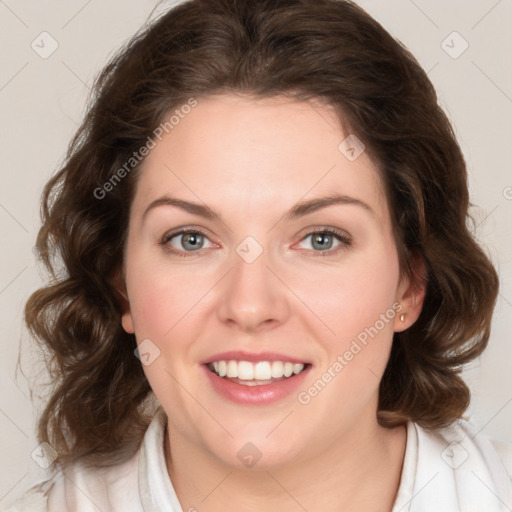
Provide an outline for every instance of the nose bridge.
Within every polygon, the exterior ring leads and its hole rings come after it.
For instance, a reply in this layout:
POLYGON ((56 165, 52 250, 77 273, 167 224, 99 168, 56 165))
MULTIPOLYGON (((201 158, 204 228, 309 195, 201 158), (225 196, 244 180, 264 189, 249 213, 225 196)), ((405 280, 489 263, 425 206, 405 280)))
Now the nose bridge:
POLYGON ((219 303, 218 313, 221 320, 237 324, 243 330, 256 330, 259 326, 279 323, 284 321, 288 312, 288 306, 284 286, 275 276, 269 267, 273 266, 269 260, 270 251, 266 250, 254 236, 247 236, 235 249, 232 260, 233 267, 226 280, 219 303))

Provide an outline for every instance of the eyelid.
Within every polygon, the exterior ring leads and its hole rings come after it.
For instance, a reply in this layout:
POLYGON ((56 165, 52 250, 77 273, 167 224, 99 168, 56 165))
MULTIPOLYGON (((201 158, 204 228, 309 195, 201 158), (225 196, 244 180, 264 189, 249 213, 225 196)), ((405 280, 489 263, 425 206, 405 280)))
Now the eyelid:
POLYGON ((160 241, 164 243, 177 236, 183 234, 196 234, 204 236, 204 237, 209 238, 207 234, 203 231, 201 229, 190 227, 185 226, 185 227, 178 228, 174 230, 171 230, 167 232, 161 237, 160 241))
POLYGON ((306 237, 316 233, 328 233, 339 237, 348 241, 352 241, 352 236, 346 231, 341 229, 325 225, 324 226, 320 225, 317 226, 313 225, 314 226, 309 226, 303 229, 305 232, 300 240, 302 240, 306 237))
MULTIPOLYGON (((324 256, 337 254, 340 250, 345 249, 352 245, 352 237, 346 232, 337 228, 322 226, 311 226, 306 228, 308 231, 302 235, 297 243, 303 242, 307 238, 316 234, 326 234, 332 236, 337 239, 341 244, 337 247, 332 249, 328 249, 324 251, 316 251, 312 249, 306 249, 307 251, 315 254, 315 256, 324 256)), ((185 251, 169 247, 169 241, 176 237, 185 234, 194 234, 202 236, 209 240, 213 244, 219 246, 214 242, 212 242, 207 234, 201 229, 185 226, 165 233, 160 239, 159 244, 165 247, 169 252, 183 256, 197 254, 208 248, 202 248, 196 251, 185 251)))

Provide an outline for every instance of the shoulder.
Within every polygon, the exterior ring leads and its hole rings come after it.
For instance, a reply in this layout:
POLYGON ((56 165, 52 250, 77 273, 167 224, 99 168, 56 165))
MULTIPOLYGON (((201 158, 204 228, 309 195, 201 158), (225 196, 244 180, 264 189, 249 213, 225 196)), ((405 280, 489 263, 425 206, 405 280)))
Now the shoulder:
POLYGON ((500 440, 489 438, 489 440, 498 455, 504 466, 510 478, 512 479, 512 442, 500 440))
POLYGON ((48 491, 53 486, 53 479, 50 479, 40 482, 34 485, 29 489, 17 500, 9 508, 0 508, 0 512, 47 512, 48 491))
POLYGON ((139 511, 137 504, 141 503, 138 494, 138 453, 128 461, 105 468, 88 468, 78 463, 70 466, 64 470, 58 470, 48 479, 34 485, 29 489, 9 507, 1 512, 76 512, 85 510, 126 511, 139 511))
POLYGON ((469 421, 465 419, 460 419, 448 427, 432 432, 428 432, 417 425, 414 426, 418 432, 418 436, 426 446, 441 449, 441 458, 445 464, 453 470, 461 468, 467 464, 473 471, 485 469, 491 474, 502 477, 512 482, 512 442, 492 438, 484 434, 469 421))
POLYGON ((58 470, 30 488, 8 508, 0 508, 0 512, 80 512, 92 510, 99 510, 111 512, 141 512, 151 509, 156 480, 160 478, 159 489, 164 489, 165 507, 160 509, 179 510, 172 486, 165 469, 165 461, 161 461, 163 442, 163 434, 166 423, 165 412, 159 407, 155 412, 138 449, 129 459, 107 467, 88 467, 79 462, 58 470), (173 507, 167 507, 170 502, 173 507))
POLYGON ((410 421, 407 426, 407 442, 401 481, 397 503, 393 511, 412 512, 430 510, 441 512, 457 511, 462 512, 499 511, 512 509, 512 443, 494 440, 483 434, 468 421, 461 419, 445 428, 432 431, 426 429, 410 421))

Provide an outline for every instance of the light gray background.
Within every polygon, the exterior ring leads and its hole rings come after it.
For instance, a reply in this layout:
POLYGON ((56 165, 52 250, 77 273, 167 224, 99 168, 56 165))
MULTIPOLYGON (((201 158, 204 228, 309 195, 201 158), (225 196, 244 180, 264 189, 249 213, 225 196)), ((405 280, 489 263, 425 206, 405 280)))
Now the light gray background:
MULTIPOLYGON (((41 371, 22 323, 22 309, 29 295, 44 282, 32 251, 39 226, 39 199, 43 185, 62 161, 67 144, 82 118, 85 100, 92 80, 111 54, 144 23, 156 4, 155 0, 58 0, 43 2, 24 0, 0 0, 0 105, 2 129, 1 148, 0 224, 3 249, 0 254, 0 314, 2 321, 0 389, 0 504, 11 503, 43 472, 30 456, 37 446, 34 431, 37 412, 31 404, 28 383, 22 374, 15 375, 16 361, 22 344, 22 366, 30 380, 41 371), (48 31, 60 46, 49 58, 43 59, 30 46, 43 31, 48 31)), ((466 370, 465 377, 471 388, 473 399, 470 411, 473 423, 485 433, 495 438, 512 440, 512 287, 511 283, 512 185, 512 65, 512 0, 358 0, 360 4, 415 54, 438 90, 440 102, 451 118, 468 163, 473 210, 478 225, 477 236, 485 245, 500 274, 501 288, 490 345, 483 357, 466 370), (456 30, 470 46, 455 60, 445 50, 455 53, 462 49, 463 40, 449 34, 456 30)), ((166 9, 172 2, 163 2, 156 12, 166 9)))

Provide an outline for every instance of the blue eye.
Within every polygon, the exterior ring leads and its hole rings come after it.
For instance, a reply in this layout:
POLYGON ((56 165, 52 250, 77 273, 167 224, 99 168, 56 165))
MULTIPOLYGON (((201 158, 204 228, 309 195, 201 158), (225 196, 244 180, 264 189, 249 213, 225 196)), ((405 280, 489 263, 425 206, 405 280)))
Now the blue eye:
POLYGON ((351 239, 343 232, 331 229, 321 229, 323 230, 312 231, 305 236, 301 241, 305 240, 312 237, 311 244, 313 248, 312 250, 316 253, 315 256, 322 256, 331 255, 338 252, 338 251, 351 245, 351 239), (336 239, 340 243, 333 249, 333 244, 336 239))
POLYGON ((181 256, 187 256, 184 253, 196 252, 204 247, 204 243, 207 238, 202 232, 195 230, 184 230, 164 236, 161 242, 161 244, 167 247, 172 252, 180 255, 181 256), (175 239, 179 239, 179 247, 177 247, 171 242, 175 239))
MULTIPOLYGON (((212 245, 206 235, 200 231, 192 229, 184 230, 164 235, 159 244, 164 246, 165 250, 182 257, 190 256, 193 252, 198 252, 205 247, 205 241, 207 241, 212 245)), ((321 230, 311 231, 301 239, 301 243, 312 236, 312 249, 308 249, 315 256, 327 256, 335 254, 347 247, 351 246, 352 241, 350 237, 344 232, 332 229, 319 229, 321 230), (338 241, 338 245, 333 248, 334 241, 338 241)))

